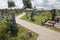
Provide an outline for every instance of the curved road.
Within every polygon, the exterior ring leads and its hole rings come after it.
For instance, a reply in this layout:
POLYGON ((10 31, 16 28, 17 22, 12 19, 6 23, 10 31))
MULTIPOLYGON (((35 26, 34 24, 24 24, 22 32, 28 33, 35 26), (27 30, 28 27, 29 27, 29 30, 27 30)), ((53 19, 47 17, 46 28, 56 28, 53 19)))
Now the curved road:
POLYGON ((60 33, 46 28, 44 27, 42 27, 38 25, 25 21, 20 18, 26 14, 24 13, 16 17, 16 23, 17 23, 25 27, 26 28, 31 30, 40 35, 38 36, 37 40, 60 40, 60 33))

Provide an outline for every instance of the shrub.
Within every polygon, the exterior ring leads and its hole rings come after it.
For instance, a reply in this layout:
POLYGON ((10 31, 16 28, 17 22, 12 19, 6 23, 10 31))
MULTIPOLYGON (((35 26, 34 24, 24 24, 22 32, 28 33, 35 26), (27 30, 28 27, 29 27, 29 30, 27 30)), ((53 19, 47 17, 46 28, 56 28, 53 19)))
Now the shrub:
POLYGON ((1 23, 3 24, 0 26, 0 40, 7 40, 8 39, 7 34, 7 33, 9 30, 9 25, 8 27, 5 23, 1 23))

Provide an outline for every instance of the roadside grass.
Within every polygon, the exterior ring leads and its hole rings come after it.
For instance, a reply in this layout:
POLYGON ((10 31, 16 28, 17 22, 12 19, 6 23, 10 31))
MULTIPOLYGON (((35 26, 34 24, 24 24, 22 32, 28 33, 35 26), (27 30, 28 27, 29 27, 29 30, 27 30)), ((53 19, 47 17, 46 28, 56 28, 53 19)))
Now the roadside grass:
MULTIPOLYGON (((9 25, 7 26, 7 24, 4 23, 5 22, 5 20, 0 20, 0 40, 3 40, 4 37, 4 40, 6 39, 6 40, 37 40, 38 34, 28 29, 23 27, 24 27, 18 24, 17 24, 17 27, 18 27, 18 32, 17 35, 14 33, 14 35, 11 36, 11 37, 8 38, 7 35, 8 35, 7 32, 5 33, 5 31, 9 31, 10 28, 9 28, 9 25), (32 35, 30 38, 27 33, 26 33, 31 32, 32 35), (16 36, 14 36, 15 34, 16 36), (5 28, 3 29, 3 28, 5 28), (3 37, 3 36, 5 36, 3 37), (3 33, 3 34, 2 34, 3 33), (2 38, 2 39, 1 39, 2 38)), ((20 14, 23 14, 19 12, 18 14, 16 13, 15 16, 21 15, 20 14)), ((6 19, 6 18, 5 18, 6 19)))
POLYGON ((29 18, 26 18, 26 15, 21 18, 21 19, 31 22, 36 24, 41 25, 41 21, 43 21, 43 22, 49 18, 50 20, 51 18, 51 14, 46 13, 40 14, 35 15, 34 17, 34 21, 31 21, 30 15, 32 14, 28 13, 27 16, 29 18))
MULTIPOLYGON (((38 34, 34 32, 33 32, 30 30, 26 28, 25 28, 22 26, 21 25, 17 24, 18 28, 18 32, 17 36, 13 37, 15 36, 10 36, 12 37, 8 40, 36 40, 38 36, 38 34), (32 34, 32 37, 30 37, 26 34, 29 32, 33 33, 32 34)), ((15 13, 15 16, 17 16, 23 13, 19 12, 19 13, 15 13)))
POLYGON ((14 16, 17 16, 23 13, 24 12, 19 12, 14 14, 16 15, 14 16))
MULTIPOLYGON (((4 38, 6 40, 7 39, 7 40, 37 40, 38 34, 18 24, 17 23, 18 31, 17 34, 15 33, 9 37, 7 37, 8 34, 7 34, 7 31, 9 31, 9 26, 6 25, 5 23, 3 23, 0 25, 0 38, 4 38), (31 34, 33 36, 29 37, 28 32, 31 32, 31 34), (1 33, 3 33, 2 35, 1 33), (4 34, 6 34, 4 35, 4 34), (6 32, 6 33, 5 32, 6 32), (5 36, 6 35, 6 36, 5 36), (3 36, 4 36, 4 37, 3 36), (5 37, 6 37, 6 38, 5 37)), ((0 40, 1 40, 1 39, 0 40)), ((3 40, 3 39, 2 40, 3 40)))
MULTIPOLYGON (((32 22, 33 23, 41 26, 41 22, 43 22, 48 19, 51 19, 51 15, 50 12, 44 12, 46 13, 41 13, 37 15, 34 16, 34 21, 31 21, 30 15, 32 14, 28 13, 26 18, 26 15, 21 18, 21 19, 25 20, 29 22, 32 22), (28 17, 28 18, 27 19, 27 17, 28 17)), ((60 32, 60 29, 50 26, 43 26, 45 27, 49 29, 50 29, 60 32)))
POLYGON ((58 28, 51 26, 43 26, 45 27, 52 30, 59 32, 60 32, 60 28, 58 28))
POLYGON ((37 40, 38 34, 37 34, 34 32, 33 32, 30 30, 23 27, 18 24, 17 27, 18 25, 18 35, 14 37, 13 35, 9 40, 37 40), (30 37, 26 34, 29 32, 33 33, 32 34, 32 36, 30 37))

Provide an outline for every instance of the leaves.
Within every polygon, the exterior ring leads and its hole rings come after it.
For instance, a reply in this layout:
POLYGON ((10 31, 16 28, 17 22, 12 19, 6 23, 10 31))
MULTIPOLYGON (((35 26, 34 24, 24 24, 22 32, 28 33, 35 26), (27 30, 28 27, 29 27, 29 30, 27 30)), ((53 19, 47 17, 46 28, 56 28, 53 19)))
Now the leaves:
POLYGON ((31 4, 30 0, 23 0, 24 7, 25 5, 26 7, 27 8, 32 8, 32 4, 31 4))
POLYGON ((0 23, 1 23, 0 28, 0 40, 7 40, 7 33, 9 30, 9 26, 7 26, 3 21, 1 22, 0 23))
POLYGON ((15 7, 15 3, 11 1, 8 1, 8 7, 15 7))

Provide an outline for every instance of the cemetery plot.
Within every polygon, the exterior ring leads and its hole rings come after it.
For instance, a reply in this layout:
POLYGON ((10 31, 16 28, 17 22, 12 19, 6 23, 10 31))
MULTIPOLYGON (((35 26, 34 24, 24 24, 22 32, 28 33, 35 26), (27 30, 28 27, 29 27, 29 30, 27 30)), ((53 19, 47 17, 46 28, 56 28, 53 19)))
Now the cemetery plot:
POLYGON ((30 12, 27 13, 27 17, 26 16, 26 15, 21 18, 28 21, 27 21, 34 22, 35 24, 38 24, 41 25, 41 22, 44 22, 45 20, 47 20, 47 19, 51 19, 51 15, 50 12, 46 12, 44 13, 44 12, 41 12, 41 13, 39 12, 34 13, 33 17, 34 21, 31 20, 31 15, 33 14, 30 12), (27 17, 28 17, 28 18, 27 17))
MULTIPOLYGON (((57 16, 60 16, 58 14, 60 14, 60 12, 59 11, 57 11, 54 9, 53 10, 43 10, 43 11, 42 10, 39 10, 40 11, 32 12, 32 11, 28 11, 28 13, 27 13, 27 18, 26 15, 22 17, 22 19, 39 25, 45 25, 46 26, 49 25, 48 27, 50 26, 51 28, 48 29, 53 29, 54 28, 54 30, 57 29, 56 31, 59 31, 60 32, 59 30, 60 30, 60 25, 58 24, 59 25, 59 28, 58 27, 55 27, 56 25, 55 25, 57 23, 57 21, 60 21, 60 19, 56 19, 57 16), (33 20, 31 20, 31 17, 33 20), (34 14, 34 15, 33 14, 34 14), (32 15, 33 15, 33 16, 32 15)), ((59 17, 58 17, 59 18, 59 17)))
POLYGON ((53 19, 51 19, 44 23, 48 25, 52 24, 52 26, 57 27, 55 28, 60 28, 60 24, 59 26, 60 22, 60 16, 56 15, 58 14, 56 10, 57 9, 53 9, 52 11, 51 9, 52 18, 53 19), (49 24, 49 23, 50 23, 51 24, 49 24))
MULTIPOLYGON (((16 24, 16 22, 15 22, 15 16, 14 15, 15 13, 11 11, 9 12, 9 9, 7 13, 5 9, 5 12, 2 13, 2 10, 0 11, 0 18, 2 18, 0 19, 0 40, 36 40, 38 36, 38 34, 36 34, 36 33, 31 31, 17 24, 16 24), (17 28, 18 28, 18 31, 17 31, 17 28), (6 13, 5 12, 6 12, 6 13), (17 32, 16 31, 17 31, 17 32)), ((15 10, 15 11, 17 11, 15 10)), ((16 14, 17 15, 17 14, 16 14)))
POLYGON ((49 21, 45 22, 45 25, 54 26, 55 22, 56 21, 47 20, 49 21))

